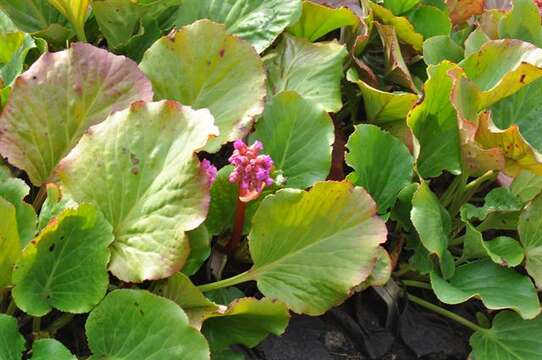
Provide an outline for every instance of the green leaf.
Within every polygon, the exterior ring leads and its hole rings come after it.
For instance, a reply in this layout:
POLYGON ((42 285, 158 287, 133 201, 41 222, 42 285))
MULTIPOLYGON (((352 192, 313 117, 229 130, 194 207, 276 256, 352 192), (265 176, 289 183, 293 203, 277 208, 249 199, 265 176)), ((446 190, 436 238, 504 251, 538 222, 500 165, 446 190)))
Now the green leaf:
POLYGON ((111 248, 112 255, 109 270, 121 280, 129 282, 140 282, 144 280, 165 278, 180 270, 185 262, 189 253, 189 242, 185 232, 197 228, 205 219, 209 202, 209 186, 206 174, 200 170, 200 164, 194 152, 204 147, 209 137, 217 133, 211 114, 205 109, 195 111, 172 100, 150 103, 136 102, 128 109, 114 113, 107 120, 92 128, 66 158, 59 165, 58 174, 64 191, 78 203, 93 203, 101 210, 114 229, 115 241, 111 248))
POLYGON ((234 301, 226 309, 209 314, 203 323, 202 332, 208 340, 210 347, 213 352, 227 350, 230 345, 239 344, 252 348, 260 343, 269 333, 279 336, 285 331, 289 320, 289 314, 287 306, 282 302, 264 298, 260 300, 253 298, 243 298, 234 301))
POLYGON ((183 309, 188 317, 190 325, 199 330, 200 329, 205 318, 210 314, 218 310, 219 306, 208 299, 201 292, 191 281, 187 276, 181 273, 178 273, 167 279, 157 285, 154 291, 157 294, 173 301, 183 309))
POLYGON ((542 153, 542 139, 540 135, 542 132, 542 122, 540 119, 542 116, 542 106, 539 100, 542 95, 542 78, 523 87, 513 94, 499 101, 491 107, 492 118, 496 126, 500 129, 506 129, 514 125, 519 126, 521 135, 538 151, 542 153))
POLYGON ((175 24, 178 27, 190 24, 199 19, 207 19, 224 24, 228 33, 239 36, 252 44, 259 54, 269 47, 283 30, 297 21, 302 13, 301 0, 196 0, 184 0, 177 13, 175 24))
POLYGON ((3 360, 22 360, 22 354, 25 348, 25 338, 19 333, 18 328, 17 320, 13 317, 4 314, 0 314, 0 358, 3 360))
POLYGON ((488 241, 484 241, 482 233, 469 223, 466 226, 466 232, 463 243, 464 247, 463 252, 462 259, 468 260, 475 258, 490 257, 493 262, 502 266, 509 267, 514 267, 520 265, 524 258, 523 250, 517 240, 506 236, 500 236, 494 239, 488 241))
POLYGON ((286 186, 303 189, 312 186, 315 182, 325 180, 331 168, 331 159, 332 145, 334 141, 334 128, 333 123, 329 115, 310 101, 291 91, 287 91, 274 96, 266 106, 263 118, 258 121, 255 132, 251 135, 251 139, 258 140, 264 144, 264 152, 273 158, 275 168, 283 173, 286 178, 286 186))
POLYGON ((452 88, 452 80, 448 74, 458 69, 457 65, 445 61, 437 66, 431 65, 428 69, 429 78, 424 87, 425 96, 422 102, 417 104, 409 113, 407 117, 407 124, 411 129, 417 141, 415 145, 416 162, 417 170, 423 178, 437 177, 445 170, 458 175, 462 169, 462 162, 457 115, 456 111, 450 99, 450 95, 452 88))
POLYGON ((78 360, 63 344, 56 340, 52 339, 39 339, 33 343, 32 350, 32 356, 29 360, 49 360, 53 359, 58 360, 78 360))
POLYGON ((58 10, 62 15, 69 20, 75 30, 80 41, 86 41, 84 30, 84 25, 87 18, 90 0, 48 0, 48 2, 58 10))
POLYGON ((431 283, 434 291, 439 300, 448 304, 458 304, 475 297, 480 299, 488 309, 496 310, 501 309, 511 309, 517 312, 525 319, 534 319, 540 312, 540 305, 535 287, 529 278, 518 273, 511 269, 501 267, 488 259, 462 265, 457 268, 454 276, 447 282, 434 272, 431 273, 431 283))
POLYGON ((305 38, 312 42, 317 40, 332 31, 343 27, 352 26, 358 26, 360 23, 360 18, 350 9, 346 7, 334 8, 322 5, 309 1, 303 1, 303 8, 301 18, 293 25, 288 28, 288 32, 298 37, 305 38))
POLYGON ((400 191, 410 183, 413 173, 413 159, 407 147, 398 139, 374 125, 357 125, 354 132, 350 137, 346 146, 349 151, 346 155, 346 163, 355 170, 347 178, 354 184, 365 188, 376 202, 380 213, 384 213, 393 206, 400 191))
POLYGON ((0 7, 3 12, 8 15, 15 25, 22 31, 28 33, 34 33, 41 32, 48 29, 53 25, 66 25, 67 23, 66 19, 46 0, 0 0, 0 7))
POLYGON ((0 290, 11 283, 11 277, 14 265, 20 256, 22 247, 17 229, 16 214, 15 207, 9 202, 0 196, 0 247, 2 250, 0 253, 0 290))
POLYGON ((542 220, 540 215, 542 210, 542 196, 539 195, 525 208, 520 217, 518 228, 519 236, 525 252, 526 262, 525 266, 528 272, 533 278, 538 287, 542 288, 542 220))
POLYGON ((415 7, 419 2, 420 4, 420 0, 384 0, 384 5, 387 9, 391 10, 392 13, 397 16, 401 15, 409 11, 415 7))
POLYGON ((209 360, 210 356, 208 346, 203 336, 188 324, 187 316, 178 305, 171 301, 142 290, 130 290, 124 289, 111 292, 106 297, 92 312, 88 318, 85 326, 89 347, 93 354, 90 359, 94 360, 103 359, 130 360, 158 359, 169 360, 181 359, 202 360, 209 360))
POLYGON ((478 52, 482 46, 490 40, 487 34, 479 27, 469 34, 469 35, 465 42, 465 57, 468 57, 474 53, 478 52))
POLYGON ((224 26, 204 19, 179 30, 174 34, 160 39, 146 52, 140 66, 143 71, 151 80, 157 99, 173 99, 197 109, 206 108, 210 110, 221 133, 207 145, 206 150, 217 151, 221 144, 232 141, 247 135, 255 119, 263 110, 263 99, 265 95, 265 74, 262 61, 249 44, 242 40, 226 34, 224 26))
POLYGON ((282 40, 277 47, 267 56, 266 64, 269 75, 269 85, 272 93, 277 94, 283 91, 291 90, 295 91, 303 97, 313 102, 329 112, 336 112, 342 108, 340 85, 343 74, 343 65, 348 53, 344 46, 335 41, 318 43, 314 44, 304 39, 300 39, 289 35, 284 35, 282 40))
POLYGON ((537 175, 523 169, 519 174, 514 180, 511 185, 510 190, 522 203, 526 203, 532 200, 539 194, 542 192, 542 176, 537 175))
POLYGON ((421 5, 409 14, 409 20, 413 25, 416 32, 423 35, 424 39, 428 39, 434 36, 443 35, 450 35, 452 27, 451 21, 447 13, 440 9, 433 6, 421 5))
POLYGON ((202 224, 197 228, 187 233, 190 246, 190 253, 186 262, 182 269, 182 271, 185 275, 190 276, 196 273, 211 253, 211 237, 205 225, 202 224))
POLYGON ((378 253, 376 263, 374 268, 372 272, 368 278, 354 289, 361 291, 371 286, 384 286, 388 282, 391 277, 392 271, 392 265, 390 256, 386 250, 382 247, 378 247, 378 253))
POLYGON ((414 92, 418 92, 408 68, 403 58, 401 49, 397 37, 396 32, 394 27, 390 25, 382 25, 375 21, 375 26, 381 39, 384 50, 384 58, 385 64, 384 77, 388 80, 405 88, 409 89, 414 92))
POLYGON ((512 10, 502 18, 499 24, 499 32, 500 38, 506 38, 523 40, 532 43, 539 47, 542 47, 542 35, 541 18, 538 6, 531 0, 514 0, 512 10))
POLYGON ((361 80, 355 70, 350 69, 347 74, 347 80, 358 85, 361 91, 364 101, 367 119, 371 122, 377 124, 382 124, 405 119, 408 113, 418 98, 416 94, 405 92, 386 92, 372 87, 361 80))
POLYGON ((438 256, 441 265, 441 269, 445 278, 450 278, 453 274, 453 259, 448 249, 449 236, 451 231, 451 219, 449 214, 443 207, 436 196, 430 189, 427 183, 423 182, 419 186, 413 197, 412 202, 411 219, 414 226, 419 235, 420 240, 424 247, 432 254, 438 256))
POLYGON ((542 77, 542 70, 538 67, 542 67, 542 50, 531 44, 518 40, 492 40, 483 45, 478 52, 474 53, 463 62, 462 66, 467 76, 478 88, 474 94, 469 100, 474 106, 476 111, 484 109, 513 94, 525 86, 542 77))
POLYGON ((369 276, 376 260, 379 244, 386 241, 386 228, 383 221, 376 216, 376 206, 370 197, 362 188, 354 187, 348 182, 318 182, 307 192, 294 189, 285 189, 265 198, 254 216, 252 229, 249 235, 249 245, 254 265, 247 275, 249 279, 256 280, 259 290, 267 297, 285 302, 294 312, 315 315, 322 314, 330 308, 346 299, 351 288, 359 284, 369 276))
POLYGON ((246 358, 244 354, 240 352, 228 349, 223 351, 217 352, 213 352, 211 356, 212 360, 245 360, 246 358))
POLYGON ((457 63, 463 59, 464 50, 448 35, 440 35, 429 38, 423 43, 423 55, 425 63, 429 65, 436 65, 445 60, 457 63))
POLYGON ((19 32, 18 33, 0 34, 0 60, 0 87, 5 86, 11 86, 17 77, 22 71, 28 52, 32 49, 37 47, 36 43, 30 35, 19 32), (5 54, 6 49, 4 47, 6 43, 12 43, 14 46, 13 52, 5 54), (3 60, 2 57, 6 57, 3 60))
POLYGON ((524 320, 512 311, 502 311, 497 314, 493 320, 493 325, 491 329, 478 330, 471 337, 470 342, 473 360, 487 360, 491 359, 508 360, 538 360, 542 351, 542 341, 540 337, 533 335, 542 332, 542 315, 532 320, 524 320))
MULTIPOLYGON (((156 20, 161 18, 164 13, 174 11, 182 2, 182 0, 142 1, 120 0, 94 0, 92 3, 92 8, 100 29, 107 41, 109 48, 119 48, 128 45, 132 37, 136 36, 142 32, 146 33, 150 31, 149 21, 145 27, 145 19, 151 19, 156 20)), ((160 22, 156 25, 159 29, 165 27, 169 27, 173 24, 166 21, 166 25, 160 22)), ((160 37, 160 31, 159 34, 153 41, 160 37)))
POLYGON ((519 211, 522 209, 522 202, 512 193, 510 189, 502 187, 498 187, 491 190, 486 196, 484 200, 484 207, 476 207, 471 204, 466 204, 461 207, 461 218, 465 221, 469 221, 475 218, 479 220, 484 220, 492 213, 511 213, 519 211))
POLYGON ((14 269, 13 280, 15 287, 12 293, 18 307, 27 313, 34 316, 43 316, 54 308, 65 312, 82 313, 90 311, 103 297, 106 293, 109 281, 107 266, 110 256, 108 248, 113 240, 112 228, 105 220, 102 214, 91 205, 82 205, 78 208, 65 210, 56 221, 48 225, 24 250, 14 269))
POLYGON ((15 207, 15 213, 17 225, 18 236, 23 247, 33 238, 36 232, 36 228, 37 216, 32 206, 24 201, 24 198, 30 193, 30 187, 22 180, 12 176, 8 168, 0 165, 0 197, 2 197, 9 202, 15 207))
POLYGON ((40 231, 58 216, 64 210, 68 208, 73 208, 77 207, 77 203, 75 203, 72 199, 62 196, 59 186, 53 183, 48 183, 46 188, 47 190, 47 197, 42 206, 40 210, 38 225, 38 232, 40 231))
POLYGON ((223 305, 227 305, 234 301, 234 300, 239 299, 245 297, 245 294, 239 289, 235 287, 229 287, 227 288, 222 288, 210 291, 205 293, 206 297, 217 304, 223 305))
POLYGON ((371 1, 367 1, 375 16, 377 18, 384 24, 394 26, 397 36, 399 40, 412 46, 415 50, 420 51, 422 50, 423 40, 424 40, 423 35, 417 32, 407 18, 395 16, 391 11, 382 6, 371 1))
POLYGON ((101 122, 112 112, 123 108, 136 100, 151 100, 152 92, 150 84, 132 61, 87 44, 76 43, 68 50, 43 55, 31 68, 17 79, 8 103, 0 117, 0 130, 4 134, 0 141, 0 151, 11 164, 26 171, 34 185, 38 186, 50 179, 54 168, 77 142, 89 126, 101 122))

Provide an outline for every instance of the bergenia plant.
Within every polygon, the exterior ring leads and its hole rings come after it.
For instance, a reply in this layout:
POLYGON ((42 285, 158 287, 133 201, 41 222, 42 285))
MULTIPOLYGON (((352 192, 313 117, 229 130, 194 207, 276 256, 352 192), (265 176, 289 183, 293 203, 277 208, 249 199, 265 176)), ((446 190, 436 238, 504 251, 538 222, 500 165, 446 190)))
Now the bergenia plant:
POLYGON ((0 359, 218 360, 223 359, 312 359, 408 359, 542 360, 542 320, 540 300, 542 281, 542 29, 539 0, 178 0, 156 1, 106 0, 0 0, 0 359))

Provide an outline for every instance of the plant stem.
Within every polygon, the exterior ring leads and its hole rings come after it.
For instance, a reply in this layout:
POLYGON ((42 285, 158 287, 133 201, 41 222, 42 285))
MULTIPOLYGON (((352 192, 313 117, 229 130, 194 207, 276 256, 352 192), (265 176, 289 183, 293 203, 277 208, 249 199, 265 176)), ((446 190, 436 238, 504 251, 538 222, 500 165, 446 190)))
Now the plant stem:
POLYGON ((11 316, 12 315, 14 314, 17 308, 13 299, 13 297, 10 302, 6 311, 6 314, 11 316))
POLYGON ((450 208, 450 213, 452 217, 455 217, 459 211, 462 205, 469 201, 479 190, 480 187, 485 183, 489 181, 493 181, 497 176, 498 172, 491 170, 469 183, 465 185, 457 195, 450 208))
POLYGON ((456 192, 461 183, 465 181, 463 175, 458 175, 460 176, 456 176, 445 192, 441 197, 441 203, 444 207, 448 207, 453 199, 456 192))
POLYGON ((230 278, 211 283, 198 286, 198 289, 202 292, 206 292, 236 285, 245 282, 253 280, 252 275, 249 271, 247 271, 230 278))
POLYGON ((72 321, 75 315, 70 313, 64 313, 47 327, 46 331, 52 337, 54 337, 59 330, 68 324, 72 321))
POLYGON ((39 189, 38 193, 37 194, 32 203, 32 205, 35 211, 38 212, 40 209, 47 195, 47 193, 45 185, 42 185, 39 189))
POLYGON ((401 283, 408 287, 413 287, 425 289, 432 290, 432 288, 430 284, 424 282, 412 280, 402 280, 401 283))
POLYGON ((231 254, 239 247, 241 238, 243 232, 245 217, 247 203, 242 201, 238 197, 237 203, 234 221, 234 225, 231 239, 226 246, 225 250, 227 254, 231 254))
POLYGON ((40 332, 41 328, 41 317, 33 317, 32 324, 32 331, 34 334, 38 334, 40 332))
POLYGON ((422 299, 415 296, 407 292, 408 299, 414 303, 418 305, 450 319, 453 320, 474 331, 486 332, 487 330, 468 320, 450 311, 440 307, 422 299))

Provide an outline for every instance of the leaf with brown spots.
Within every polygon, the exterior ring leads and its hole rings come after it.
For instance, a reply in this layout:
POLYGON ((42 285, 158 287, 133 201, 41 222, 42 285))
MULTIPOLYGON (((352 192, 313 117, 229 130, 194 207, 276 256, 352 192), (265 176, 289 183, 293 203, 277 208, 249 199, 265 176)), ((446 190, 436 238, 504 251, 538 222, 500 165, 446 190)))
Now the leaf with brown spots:
POLYGON ((69 49, 59 52, 45 54, 17 79, 8 103, 0 116, 0 152, 13 165, 27 172, 33 184, 38 186, 50 179, 53 171, 57 164, 76 144, 88 127, 101 122, 112 112, 124 108, 134 101, 139 100, 150 101, 153 96, 151 85, 134 62, 122 56, 117 56, 88 44, 76 43, 69 49))

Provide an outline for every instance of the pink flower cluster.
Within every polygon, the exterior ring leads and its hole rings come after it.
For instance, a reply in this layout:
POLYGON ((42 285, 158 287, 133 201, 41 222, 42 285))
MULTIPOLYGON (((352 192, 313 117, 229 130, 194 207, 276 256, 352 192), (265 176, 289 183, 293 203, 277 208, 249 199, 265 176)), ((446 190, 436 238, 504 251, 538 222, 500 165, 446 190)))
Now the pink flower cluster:
POLYGON ((230 183, 239 183, 239 199, 244 202, 248 202, 257 198, 266 186, 272 185, 273 181, 270 175, 273 166, 273 162, 270 156, 266 155, 258 155, 263 148, 263 144, 257 140, 253 145, 247 146, 241 139, 234 142, 234 152, 228 160, 235 167, 229 178, 230 183))
POLYGON ((204 159, 201 163, 201 168, 207 175, 209 183, 209 185, 212 185, 216 179, 217 175, 217 169, 216 167, 212 165, 210 161, 206 159, 204 159))

